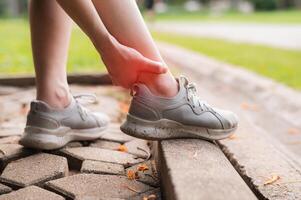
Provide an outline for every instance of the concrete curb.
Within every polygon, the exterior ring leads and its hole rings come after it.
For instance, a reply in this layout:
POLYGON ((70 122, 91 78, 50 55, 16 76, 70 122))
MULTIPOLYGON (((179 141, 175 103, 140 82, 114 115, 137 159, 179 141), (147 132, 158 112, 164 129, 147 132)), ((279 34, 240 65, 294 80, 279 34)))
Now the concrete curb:
MULTIPOLYGON (((112 85, 112 82, 108 74, 71 74, 66 78, 68 78, 68 82, 71 84, 93 85, 112 85)), ((26 87, 35 85, 35 77, 33 76, 21 76, 3 77, 4 76, 0 77, 0 85, 26 87)))
POLYGON ((182 140, 168 140, 159 142, 159 162, 161 174, 161 183, 163 190, 164 199, 169 200, 185 200, 214 199, 225 199, 250 200, 257 199, 256 197, 247 185, 235 170, 221 150, 214 144, 203 140, 191 139, 182 140))
POLYGON ((180 66, 185 66, 185 68, 202 76, 206 76, 228 85, 238 90, 256 100, 263 103, 264 106, 269 110, 271 110, 278 115, 292 122, 296 126, 301 126, 301 92, 295 90, 274 81, 270 79, 256 74, 233 65, 227 64, 207 57, 192 51, 168 44, 164 43, 159 43, 160 50, 164 58, 170 63, 180 66))

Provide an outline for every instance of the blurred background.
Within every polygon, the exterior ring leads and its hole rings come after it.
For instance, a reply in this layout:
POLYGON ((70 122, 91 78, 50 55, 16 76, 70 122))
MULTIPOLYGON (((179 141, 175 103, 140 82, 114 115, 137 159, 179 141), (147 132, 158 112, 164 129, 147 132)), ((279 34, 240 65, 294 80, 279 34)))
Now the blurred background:
MULTIPOLYGON (((301 89, 301 0, 137 0, 138 4, 156 41, 174 44, 227 63, 242 67, 273 79, 296 89, 301 89)), ((33 65, 31 56, 27 6, 27 0, 0 0, 0 76, 33 74, 33 65)), ((75 26, 73 31, 68 64, 68 72, 75 73, 104 72, 105 69, 91 43, 85 35, 75 26)))

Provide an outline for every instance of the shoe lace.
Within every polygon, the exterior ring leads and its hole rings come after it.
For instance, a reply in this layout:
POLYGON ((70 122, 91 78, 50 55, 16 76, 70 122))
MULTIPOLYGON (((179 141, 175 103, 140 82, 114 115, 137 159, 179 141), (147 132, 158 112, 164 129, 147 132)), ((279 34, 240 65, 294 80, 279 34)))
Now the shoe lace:
POLYGON ((186 87, 187 89, 187 95, 188 101, 192 102, 193 107, 200 107, 202 111, 207 110, 209 109, 210 105, 205 101, 201 100, 197 94, 197 91, 195 83, 188 83, 186 87))
POLYGON ((83 107, 81 103, 87 103, 92 104, 97 102, 97 98, 96 95, 88 93, 81 93, 73 96, 76 101, 76 105, 78 109, 80 115, 82 119, 83 120, 85 121, 90 111, 87 108, 83 107))

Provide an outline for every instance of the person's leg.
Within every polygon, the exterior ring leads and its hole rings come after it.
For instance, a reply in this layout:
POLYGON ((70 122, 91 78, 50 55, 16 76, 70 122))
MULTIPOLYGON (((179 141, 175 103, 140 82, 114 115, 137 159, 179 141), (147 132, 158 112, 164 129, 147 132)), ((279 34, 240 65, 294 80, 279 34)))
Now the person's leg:
MULTIPOLYGON (((232 112, 216 109, 207 104, 197 96, 194 84, 190 84, 186 78, 180 77, 177 83, 173 76, 169 73, 158 75, 149 74, 144 72, 151 72, 159 74, 166 72, 166 68, 162 66, 163 61, 141 17, 134 0, 129 0, 123 1, 117 0, 97 1, 94 6, 91 1, 73 0, 57 0, 65 10, 80 26, 90 38, 98 51, 99 51, 110 73, 117 81, 124 80, 124 86, 128 87, 134 84, 137 92, 133 93, 133 97, 125 123, 121 126, 121 130, 130 135, 142 138, 151 139, 163 139, 184 137, 205 138, 210 140, 221 139, 229 136, 237 127, 237 117, 232 112), (171 98, 165 98, 161 96, 175 96, 171 98), (102 22, 102 19, 108 28, 109 32, 102 22), (100 14, 97 14, 95 7, 97 7, 100 14), (137 83, 136 77, 139 77, 139 83, 137 83), (158 95, 152 94, 149 89, 154 93, 158 95)), ((34 141, 39 142, 43 147, 50 142, 59 147, 70 141, 70 137, 55 137, 56 141, 50 140, 50 136, 43 127, 40 134, 45 136, 45 141, 41 141, 41 137, 36 138, 35 134, 33 134, 30 143, 34 141)), ((78 129, 78 123, 81 119, 85 121, 88 115, 84 114, 83 109, 79 109, 78 115, 66 122, 65 117, 60 114, 58 118, 59 123, 54 124, 68 125, 73 124, 70 128, 78 129)), ((34 111, 31 116, 34 122, 37 115, 34 111)), ((104 124, 97 123, 99 129, 104 127, 107 122, 104 124)), ((74 139, 83 139, 82 136, 74 135, 74 139)), ((34 133, 36 133, 36 127, 32 127, 28 123, 29 129, 34 128, 34 133)), ((90 139, 98 136, 94 134, 89 136, 90 139)), ((86 122, 83 127, 87 128, 88 124, 86 122)), ((84 138, 89 137, 85 133, 84 138)), ((74 104, 74 108, 79 107, 74 104)), ((53 129, 50 134, 53 135, 53 129)))
POLYGON ((113 83, 126 88, 130 88, 136 81, 137 83, 138 75, 142 72, 149 72, 157 74, 165 73, 167 70, 166 66, 163 65, 163 63, 154 61, 143 56, 138 51, 123 44, 110 34, 103 23, 96 10, 91 0, 85 0, 87 1, 79 0, 56 0, 61 6, 68 14, 80 27, 87 35, 93 43, 96 49, 99 53, 111 76, 113 83))
POLYGON ((37 100, 41 100, 56 108, 65 108, 70 102, 70 95, 66 76, 66 66, 69 43, 72 25, 72 21, 56 1, 52 0, 48 1, 31 0, 29 5, 30 13, 30 23, 32 47, 33 56, 36 74, 37 100))
MULTIPOLYGON (((213 108, 198 97, 196 91, 194 84, 190 84, 186 78, 182 77, 178 78, 178 84, 170 73, 159 75, 155 75, 142 73, 139 79, 139 83, 135 85, 138 92, 134 94, 126 120, 120 127, 123 132, 132 136, 145 139, 158 140, 174 138, 199 138, 213 140, 227 138, 237 127, 237 117, 231 112, 213 108), (162 98, 162 96, 168 96, 173 98, 162 98)), ((163 62, 163 61, 156 47, 152 38, 147 29, 134 0, 128 0, 124 1, 116 0, 101 1, 97 0, 92 0, 102 20, 111 34, 119 41, 127 46, 134 48, 146 57, 158 61, 163 62)))
MULTIPOLYGON (((108 30, 118 41, 127 46, 133 48, 138 51, 144 56, 150 59, 157 61, 164 62, 144 22, 137 5, 135 0, 128 0, 124 1, 116 0, 101 1, 97 0, 92 0, 103 22, 108 30)), ((139 77, 139 82, 145 83, 150 89, 154 94, 162 96, 174 96, 178 91, 178 87, 177 83, 169 71, 168 73, 159 75, 158 74, 142 73, 139 77)))
POLYGON ((67 144, 69 141, 92 140, 97 139, 103 134, 102 130, 106 128, 109 122, 109 118, 105 115, 100 113, 91 112, 81 106, 79 102, 70 94, 66 77, 66 66, 68 49, 72 23, 69 18, 55 0, 32 0, 30 3, 30 20, 32 39, 32 46, 34 61, 36 72, 37 96, 37 100, 31 102, 24 133, 19 143, 26 147, 50 150, 60 148, 67 144))

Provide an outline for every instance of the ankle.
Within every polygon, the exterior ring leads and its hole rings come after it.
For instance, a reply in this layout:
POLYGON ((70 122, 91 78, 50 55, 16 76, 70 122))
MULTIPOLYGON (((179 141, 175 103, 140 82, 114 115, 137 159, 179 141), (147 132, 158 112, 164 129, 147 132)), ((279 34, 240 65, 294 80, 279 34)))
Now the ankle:
POLYGON ((147 73, 143 73, 139 76, 138 81, 139 82, 145 84, 150 90, 154 95, 165 97, 174 97, 178 92, 178 84, 177 82, 171 74, 169 71, 168 73, 164 74, 158 75, 147 73))
POLYGON ((37 96, 37 100, 40 100, 45 102, 50 106, 57 109, 63 109, 67 107, 70 104, 72 96, 70 94, 68 86, 59 86, 61 87, 57 87, 50 89, 42 89, 44 90, 38 89, 37 96))

